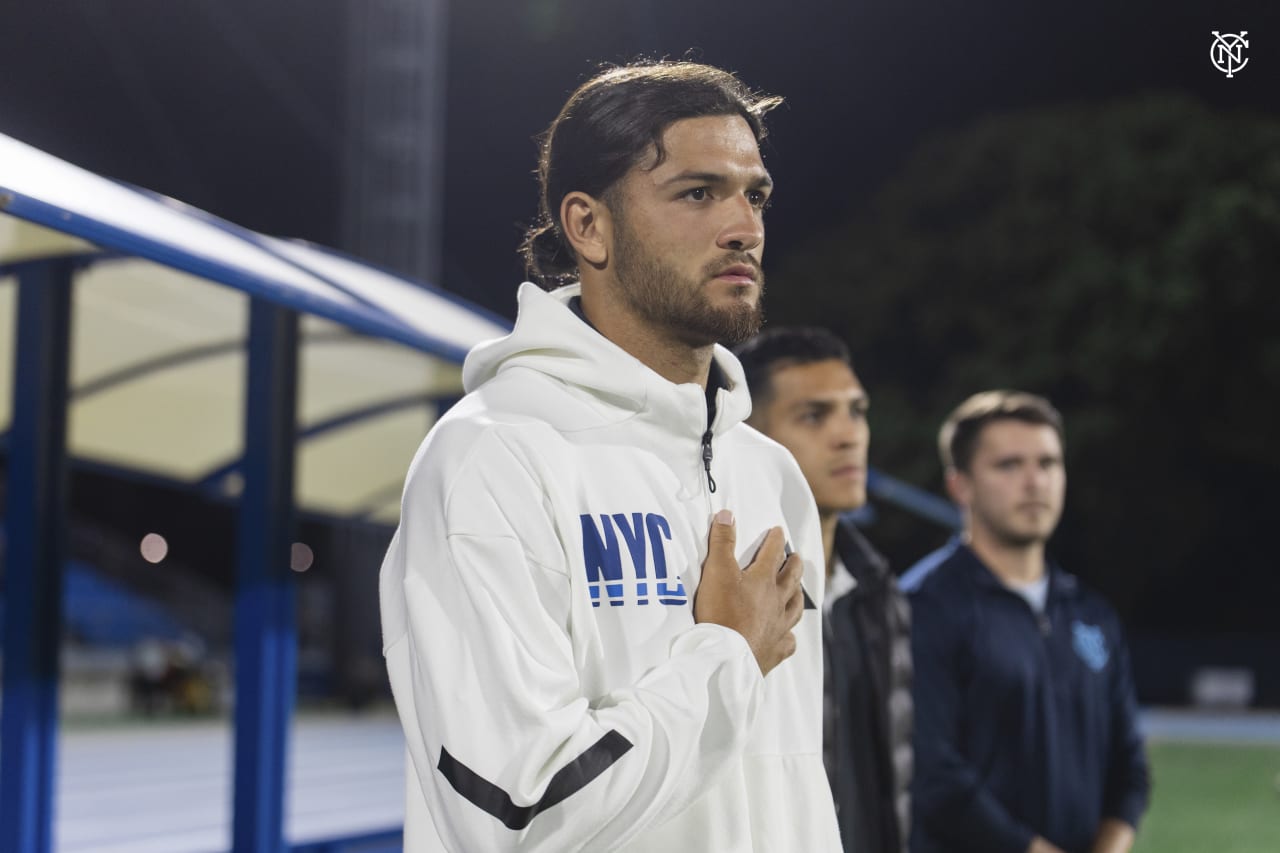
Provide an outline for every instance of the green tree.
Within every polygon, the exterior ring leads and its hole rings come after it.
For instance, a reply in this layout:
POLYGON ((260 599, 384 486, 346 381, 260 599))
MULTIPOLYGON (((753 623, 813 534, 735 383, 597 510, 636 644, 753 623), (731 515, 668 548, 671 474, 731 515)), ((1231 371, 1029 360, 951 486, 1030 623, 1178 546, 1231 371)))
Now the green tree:
MULTIPOLYGON (((1272 615, 1280 584, 1267 527, 1280 509, 1273 486, 1280 468, 1276 411, 1280 386, 1280 121, 1270 117, 1218 113, 1182 97, 1158 96, 1103 104, 1077 105, 996 118, 926 141, 859 216, 784 258, 770 295, 771 322, 821 322, 848 339, 873 399, 873 463, 917 484, 934 487, 941 481, 933 437, 944 415, 970 392, 993 387, 1014 387, 1046 394, 1062 409, 1068 426, 1069 509, 1053 550, 1149 626, 1175 626, 1194 616, 1204 628, 1274 628, 1272 615), (1207 586, 1233 603, 1219 618, 1203 613, 1207 586)), ((899 526, 889 531, 895 553, 917 556, 938 538, 899 526)))

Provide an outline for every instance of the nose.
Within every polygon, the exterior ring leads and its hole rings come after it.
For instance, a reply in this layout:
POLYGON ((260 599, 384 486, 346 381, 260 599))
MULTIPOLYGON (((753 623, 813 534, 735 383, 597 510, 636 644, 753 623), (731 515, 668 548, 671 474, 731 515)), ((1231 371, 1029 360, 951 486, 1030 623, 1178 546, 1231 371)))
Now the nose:
POLYGON ((749 251, 762 246, 764 238, 764 231, 762 211, 744 195, 738 195, 730 205, 728 218, 720 233, 717 244, 720 248, 735 251, 749 251))
POLYGON ((867 438, 867 424, 864 417, 847 412, 842 415, 833 419, 834 424, 833 441, 837 449, 845 449, 865 445, 867 438))

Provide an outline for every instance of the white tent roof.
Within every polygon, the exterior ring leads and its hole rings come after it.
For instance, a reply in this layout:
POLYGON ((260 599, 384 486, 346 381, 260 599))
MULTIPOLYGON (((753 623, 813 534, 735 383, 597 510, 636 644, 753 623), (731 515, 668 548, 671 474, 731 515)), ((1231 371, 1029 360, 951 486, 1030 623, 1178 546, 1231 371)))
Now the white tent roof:
POLYGON ((60 257, 79 257, 73 313, 69 446, 73 457, 229 494, 238 490, 237 462, 241 453, 248 295, 260 296, 303 312, 298 411, 300 438, 296 469, 298 502, 303 511, 395 522, 399 490, 409 458, 436 416, 436 401, 461 394, 459 363, 477 342, 505 333, 507 323, 453 297, 319 247, 259 235, 185 205, 99 177, 0 134, 0 430, 6 430, 10 417, 16 278, 24 262, 60 257))

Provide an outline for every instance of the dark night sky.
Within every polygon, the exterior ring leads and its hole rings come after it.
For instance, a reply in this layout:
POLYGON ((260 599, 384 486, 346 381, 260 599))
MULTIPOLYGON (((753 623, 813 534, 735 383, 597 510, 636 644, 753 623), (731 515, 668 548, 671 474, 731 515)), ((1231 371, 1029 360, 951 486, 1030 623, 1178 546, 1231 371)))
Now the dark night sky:
MULTIPOLYGON (((1220 109, 1280 113, 1280 5, 1262 0, 1093 0, 1052 4, 1012 0, 949 3, 938 0, 627 2, 612 0, 469 0, 449 9, 442 286, 509 317, 521 271, 515 252, 522 226, 535 214, 534 139, 596 62, 687 54, 736 71, 753 86, 787 97, 786 106, 772 115, 767 163, 778 185, 769 220, 768 267, 860 209, 925 136, 1012 110, 1165 91, 1186 93, 1220 109), (1249 65, 1229 80, 1208 60, 1213 31, 1250 31, 1249 65)), ((257 230, 338 246, 345 2, 337 0, 57 0, 42 3, 5 0, 0 15, 0 131, 90 169, 167 194, 257 230)))
MULTIPOLYGON (((772 262, 853 211, 890 175, 921 136, 1001 112, 1033 106, 1165 90, 1187 92, 1219 107, 1280 111, 1275 69, 1280 57, 1280 11, 1264 2, 1100 2, 1049 4, 993 0, 975 3, 907 2, 614 2, 610 0, 472 0, 449 8, 444 255, 442 285, 509 316, 521 270, 514 253, 521 226, 535 211, 533 136, 546 126, 567 94, 598 61, 622 61, 639 55, 694 56, 738 71, 751 85, 786 96, 788 105, 775 115, 768 161, 779 188, 769 219, 772 262), (1251 31, 1250 66, 1229 80, 1209 63, 1210 31, 1251 31)), ((91 169, 174 196, 261 231, 338 243, 344 6, 339 0, 96 0, 29 4, 5 16, 6 50, 0 53, 0 130, 91 169)))

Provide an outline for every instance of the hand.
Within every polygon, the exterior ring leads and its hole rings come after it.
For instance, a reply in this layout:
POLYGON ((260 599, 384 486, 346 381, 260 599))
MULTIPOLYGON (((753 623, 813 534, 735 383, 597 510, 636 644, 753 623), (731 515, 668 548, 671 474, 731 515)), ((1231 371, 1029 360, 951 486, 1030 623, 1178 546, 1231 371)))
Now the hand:
POLYGON ((720 510, 713 521, 709 535, 709 546, 694 604, 694 622, 720 624, 739 632, 747 641, 763 674, 767 675, 772 669, 795 652, 796 641, 792 631, 803 613, 802 560, 798 555, 784 556, 785 537, 780 527, 771 528, 749 566, 740 569, 735 553, 736 529, 731 511, 720 510))
POLYGON ((1091 849, 1092 853, 1127 853, 1132 847, 1135 841, 1136 834, 1133 827, 1121 820, 1114 818, 1106 818, 1101 823, 1093 845, 1091 849))
POLYGON ((1027 853, 1065 853, 1059 847, 1036 835, 1027 849, 1027 853))

